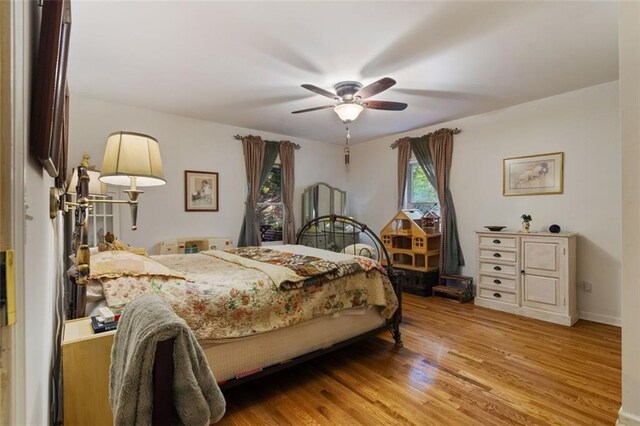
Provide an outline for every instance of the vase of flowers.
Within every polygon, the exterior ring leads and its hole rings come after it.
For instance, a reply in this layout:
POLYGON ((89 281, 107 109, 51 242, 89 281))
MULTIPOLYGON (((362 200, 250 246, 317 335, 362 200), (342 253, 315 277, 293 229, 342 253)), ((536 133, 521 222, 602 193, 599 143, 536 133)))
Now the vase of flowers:
POLYGON ((522 221, 522 232, 529 233, 530 231, 530 223, 532 219, 531 215, 527 214, 523 214, 521 217, 522 221))

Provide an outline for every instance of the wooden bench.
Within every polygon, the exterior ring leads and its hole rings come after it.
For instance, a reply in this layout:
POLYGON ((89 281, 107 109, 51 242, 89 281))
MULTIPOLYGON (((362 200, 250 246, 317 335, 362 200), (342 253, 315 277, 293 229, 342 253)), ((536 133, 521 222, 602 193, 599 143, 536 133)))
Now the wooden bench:
POLYGON ((472 299, 472 284, 473 278, 468 276, 456 275, 440 275, 440 285, 434 286, 432 289, 432 296, 441 295, 455 296, 460 304, 472 299), (462 287, 452 287, 446 285, 448 279, 449 280, 462 284, 462 287))

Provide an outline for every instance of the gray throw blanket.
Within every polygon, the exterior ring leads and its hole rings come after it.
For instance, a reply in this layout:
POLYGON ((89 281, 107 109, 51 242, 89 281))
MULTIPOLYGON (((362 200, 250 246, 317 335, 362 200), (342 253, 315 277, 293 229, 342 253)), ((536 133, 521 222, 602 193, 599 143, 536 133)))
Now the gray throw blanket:
POLYGON ((173 357, 174 367, 173 392, 174 405, 180 424, 191 425, 206 425, 220 420, 224 414, 226 406, 224 398, 209 367, 201 347, 184 321, 176 315, 168 304, 156 295, 148 294, 135 299, 125 307, 116 332, 111 354, 109 401, 112 409, 115 425, 150 425, 152 421, 152 374, 157 343, 174 337, 173 357))

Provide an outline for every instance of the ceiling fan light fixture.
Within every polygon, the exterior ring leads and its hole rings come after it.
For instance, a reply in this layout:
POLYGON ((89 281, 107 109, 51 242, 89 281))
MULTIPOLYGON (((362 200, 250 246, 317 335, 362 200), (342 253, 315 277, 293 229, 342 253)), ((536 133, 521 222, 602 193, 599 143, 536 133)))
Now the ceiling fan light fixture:
POLYGON ((354 103, 343 103, 335 106, 334 111, 339 117, 342 121, 346 123, 354 121, 364 109, 360 104, 354 103))

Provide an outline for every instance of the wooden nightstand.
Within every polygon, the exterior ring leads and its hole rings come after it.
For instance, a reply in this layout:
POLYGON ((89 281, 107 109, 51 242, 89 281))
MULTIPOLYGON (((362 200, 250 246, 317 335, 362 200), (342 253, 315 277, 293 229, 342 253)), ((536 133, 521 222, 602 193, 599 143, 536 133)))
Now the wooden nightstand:
POLYGON ((88 317, 66 321, 62 344, 62 351, 64 418, 64 425, 113 425, 113 419, 108 399, 109 391, 109 373, 111 348, 115 331, 94 334, 88 317))

